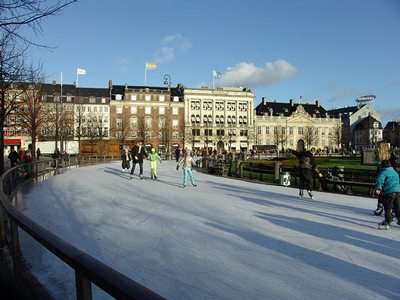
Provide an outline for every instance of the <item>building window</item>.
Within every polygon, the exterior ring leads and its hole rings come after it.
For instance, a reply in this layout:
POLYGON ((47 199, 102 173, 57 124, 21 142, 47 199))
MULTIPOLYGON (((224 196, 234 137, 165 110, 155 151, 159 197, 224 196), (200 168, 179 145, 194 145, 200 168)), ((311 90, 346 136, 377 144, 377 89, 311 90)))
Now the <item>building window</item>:
POLYGON ((117 107, 116 110, 117 115, 118 114, 122 114, 122 107, 117 107))
POLYGON ((160 107, 159 110, 159 115, 164 115, 165 113, 165 107, 160 107))
POLYGON ((268 126, 266 126, 266 131, 265 132, 268 136, 270 133, 270 127, 268 126))
POLYGON ((173 121, 172 126, 175 130, 176 129, 178 128, 178 120, 171 120, 173 121))
POLYGON ((90 98, 89 99, 89 103, 93 104, 96 103, 96 98, 92 97, 90 98))
POLYGON ((145 114, 151 114, 151 107, 149 106, 147 107, 145 107, 145 114))
POLYGON ((151 99, 151 95, 145 95, 145 101, 150 101, 151 99))
POLYGON ((257 126, 257 134, 261 134, 262 130, 261 126, 257 126))
POLYGON ((159 101, 163 101, 161 102, 165 101, 165 96, 164 95, 160 95, 159 97, 159 101))
POLYGON ((150 129, 151 127, 151 120, 150 119, 146 119, 145 122, 145 129, 150 129))
POLYGON ((131 106, 131 114, 137 114, 137 107, 135 106, 131 106))
POLYGON ((134 129, 137 127, 137 119, 131 119, 131 128, 134 129))
POLYGON ((131 101, 136 101, 137 99, 137 95, 131 95, 131 101))
POLYGON ((293 135, 293 127, 289 127, 289 135, 293 135))
POLYGON ((178 132, 173 132, 172 135, 173 140, 174 139, 178 139, 178 132))
POLYGON ((298 127, 298 133, 299 135, 303 135, 304 130, 303 127, 298 127))
POLYGON ((122 95, 116 95, 115 98, 117 100, 122 100, 122 95))
POLYGON ((178 111, 179 111, 177 107, 173 107, 175 108, 172 108, 172 114, 174 115, 178 115, 178 111))
POLYGON ((117 128, 119 128, 119 129, 123 127, 123 120, 121 119, 117 119, 117 128))

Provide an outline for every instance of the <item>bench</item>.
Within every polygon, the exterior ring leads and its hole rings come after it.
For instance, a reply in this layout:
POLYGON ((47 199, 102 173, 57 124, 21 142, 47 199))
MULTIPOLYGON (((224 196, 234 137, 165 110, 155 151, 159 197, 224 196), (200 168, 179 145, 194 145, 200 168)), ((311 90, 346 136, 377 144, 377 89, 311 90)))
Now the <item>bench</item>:
POLYGON ((360 187, 364 187, 369 188, 371 196, 372 195, 373 195, 375 191, 375 183, 367 182, 349 181, 343 180, 345 181, 337 180, 329 180, 331 181, 327 181, 327 183, 335 184, 343 186, 350 186, 350 189, 354 186, 360 187))

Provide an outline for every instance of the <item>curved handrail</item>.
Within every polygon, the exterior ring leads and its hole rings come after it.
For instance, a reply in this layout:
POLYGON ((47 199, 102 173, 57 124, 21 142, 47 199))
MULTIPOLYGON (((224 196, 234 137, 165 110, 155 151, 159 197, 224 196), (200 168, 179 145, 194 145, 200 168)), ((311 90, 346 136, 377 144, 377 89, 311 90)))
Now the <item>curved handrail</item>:
MULTIPOLYGON (((18 233, 18 228, 23 230, 56 256, 75 270, 76 284, 76 295, 77 299, 92 299, 91 283, 96 284, 100 288, 112 296, 118 299, 166 299, 122 274, 75 247, 65 241, 29 218, 23 214, 14 207, 11 200, 20 187, 25 183, 33 179, 37 179, 50 173, 59 174, 60 167, 65 168, 78 167, 82 165, 107 162, 106 156, 102 157, 80 157, 64 159, 56 159, 45 162, 38 162, 17 166, 5 172, 0 178, 0 201, 1 205, 0 214, 0 219, 1 247, 7 246, 9 251, 12 255, 14 267, 14 275, 21 278, 21 257, 18 233), (6 235, 7 230, 10 231, 9 241, 6 235), (21 178, 21 174, 27 176, 26 180, 21 178)), ((111 156, 110 161, 115 160, 111 156)))

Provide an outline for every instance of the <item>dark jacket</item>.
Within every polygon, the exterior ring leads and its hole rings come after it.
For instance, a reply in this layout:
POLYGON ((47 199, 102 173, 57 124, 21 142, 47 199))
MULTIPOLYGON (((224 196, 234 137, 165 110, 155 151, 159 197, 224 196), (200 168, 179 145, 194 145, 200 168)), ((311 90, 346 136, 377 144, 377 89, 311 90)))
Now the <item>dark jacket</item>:
POLYGON ((299 165, 301 169, 308 169, 313 170, 317 173, 321 173, 320 172, 316 165, 315 159, 313 155, 310 151, 300 152, 299 152, 292 150, 292 154, 296 156, 299 160, 299 165))
POLYGON ((392 167, 382 168, 380 164, 379 166, 380 172, 379 172, 375 185, 376 190, 381 190, 384 195, 391 193, 399 193, 400 191, 399 175, 398 174, 392 167))
POLYGON ((132 148, 131 152, 132 156, 132 162, 135 163, 143 163, 143 159, 148 157, 148 155, 145 150, 143 146, 141 148, 139 151, 139 146, 137 145, 136 145, 132 148))

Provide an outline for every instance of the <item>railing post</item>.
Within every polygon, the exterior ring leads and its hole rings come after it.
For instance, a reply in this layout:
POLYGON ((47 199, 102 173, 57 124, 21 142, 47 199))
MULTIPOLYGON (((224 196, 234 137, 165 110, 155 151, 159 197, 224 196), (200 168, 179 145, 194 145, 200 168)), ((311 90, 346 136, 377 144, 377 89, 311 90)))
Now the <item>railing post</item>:
POLYGON ((91 283, 88 279, 84 277, 83 273, 79 270, 75 270, 76 293, 76 299, 79 300, 92 300, 92 294, 91 283))
POLYGON ((6 240, 5 223, 5 217, 6 213, 3 206, 1 204, 0 207, 0 237, 1 247, 4 247, 6 244, 6 240))
POLYGON ((17 278, 21 278, 22 277, 21 264, 21 256, 19 240, 18 227, 11 219, 10 221, 11 240, 12 248, 12 254, 13 260, 14 274, 17 278))

